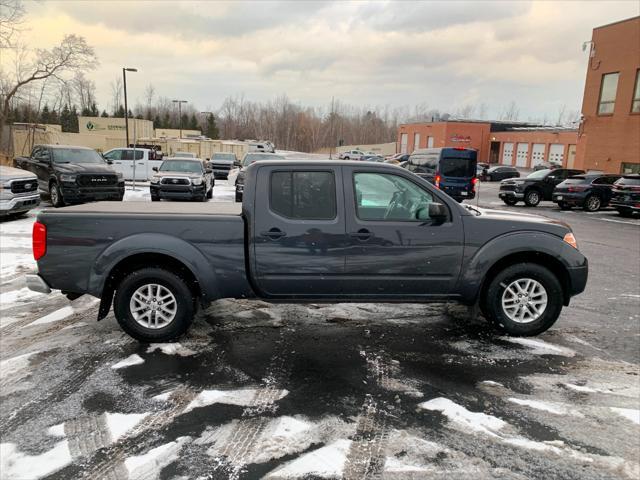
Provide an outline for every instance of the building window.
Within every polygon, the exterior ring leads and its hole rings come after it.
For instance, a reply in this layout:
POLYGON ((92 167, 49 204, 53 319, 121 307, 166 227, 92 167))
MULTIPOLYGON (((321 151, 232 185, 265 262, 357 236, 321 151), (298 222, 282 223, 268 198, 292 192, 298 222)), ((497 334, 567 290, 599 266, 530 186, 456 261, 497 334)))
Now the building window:
POLYGON ((640 69, 637 69, 636 76, 634 92, 631 111, 634 113, 640 113, 640 69))
POLYGON ((614 73, 603 74, 601 85, 600 98, 598 108, 598 114, 600 115, 613 114, 617 89, 619 73, 614 73))

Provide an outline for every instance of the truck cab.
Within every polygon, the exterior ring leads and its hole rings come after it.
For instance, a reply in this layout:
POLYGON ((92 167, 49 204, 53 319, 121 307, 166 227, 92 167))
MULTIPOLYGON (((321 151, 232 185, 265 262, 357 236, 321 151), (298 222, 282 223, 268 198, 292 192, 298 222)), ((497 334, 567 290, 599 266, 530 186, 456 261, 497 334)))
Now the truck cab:
POLYGON ((163 158, 162 154, 154 150, 146 148, 114 148, 104 153, 102 157, 110 161, 115 171, 121 174, 125 180, 131 180, 148 181, 153 175, 153 168, 158 167, 162 164, 163 158))

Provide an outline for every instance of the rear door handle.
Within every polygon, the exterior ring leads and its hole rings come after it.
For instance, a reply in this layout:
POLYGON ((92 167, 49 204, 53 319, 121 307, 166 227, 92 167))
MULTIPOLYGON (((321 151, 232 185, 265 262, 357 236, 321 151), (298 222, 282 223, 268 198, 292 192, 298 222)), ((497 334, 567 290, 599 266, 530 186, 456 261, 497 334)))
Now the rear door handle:
POLYGON ((268 231, 264 231, 260 233, 261 236, 269 238, 272 240, 276 240, 285 236, 286 236, 286 233, 279 229, 274 227, 275 228, 272 228, 268 231))
POLYGON ((371 232, 365 229, 360 229, 360 230, 356 232, 352 232, 348 235, 351 237, 356 238, 361 241, 365 241, 371 238, 372 234, 371 232))

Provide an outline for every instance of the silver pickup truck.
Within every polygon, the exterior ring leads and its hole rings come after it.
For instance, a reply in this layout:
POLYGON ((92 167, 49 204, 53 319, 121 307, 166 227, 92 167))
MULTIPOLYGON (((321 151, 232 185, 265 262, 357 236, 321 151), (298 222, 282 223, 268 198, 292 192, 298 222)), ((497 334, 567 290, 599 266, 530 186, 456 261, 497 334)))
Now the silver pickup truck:
POLYGON ((19 169, 6 166, 0 166, 0 216, 4 216, 24 213, 39 205, 40 201, 40 195, 38 191, 38 182, 35 174, 19 169))

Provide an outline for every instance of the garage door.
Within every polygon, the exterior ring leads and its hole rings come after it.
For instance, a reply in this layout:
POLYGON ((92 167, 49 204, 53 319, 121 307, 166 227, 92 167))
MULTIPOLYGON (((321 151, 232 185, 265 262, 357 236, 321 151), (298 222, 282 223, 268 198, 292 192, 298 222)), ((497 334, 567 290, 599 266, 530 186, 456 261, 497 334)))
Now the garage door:
POLYGON ((527 160, 529 144, 527 143, 518 143, 517 147, 516 162, 516 166, 523 167, 527 167, 527 160))
POLYGON ((434 137, 430 136, 427 139, 427 148, 433 148, 434 146, 434 137))
POLYGON ((538 144, 533 144, 532 148, 531 163, 532 168, 540 164, 545 162, 545 144, 536 143, 538 144))
POLYGON ((563 164, 564 156, 564 144, 551 144, 549 154, 549 161, 554 163, 563 164))
POLYGON ((408 135, 407 133, 403 133, 401 134, 401 138, 400 153, 406 154, 407 152, 408 135))
POLYGON ((420 133, 415 133, 414 136, 414 150, 420 148, 420 133))
POLYGON ((504 143, 503 154, 501 163, 504 165, 512 165, 513 155, 513 150, 514 144, 512 143, 504 143))

